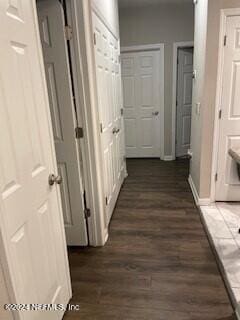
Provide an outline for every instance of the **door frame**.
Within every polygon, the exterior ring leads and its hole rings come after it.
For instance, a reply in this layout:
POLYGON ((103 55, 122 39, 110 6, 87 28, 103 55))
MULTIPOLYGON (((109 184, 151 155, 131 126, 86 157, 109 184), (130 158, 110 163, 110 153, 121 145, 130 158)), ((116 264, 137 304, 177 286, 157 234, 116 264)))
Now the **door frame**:
POLYGON ((159 107, 160 113, 159 121, 160 129, 160 138, 159 142, 160 158, 162 160, 164 160, 164 143, 165 139, 164 128, 164 103, 165 99, 164 94, 165 93, 164 88, 164 43, 160 43, 156 44, 143 45, 129 46, 124 46, 120 48, 120 53, 128 53, 142 51, 158 51, 159 53, 160 69, 159 73, 160 91, 160 103, 159 107))
POLYGON ((176 123, 177 107, 176 103, 177 99, 177 78, 178 66, 177 62, 178 56, 178 50, 181 48, 189 48, 193 47, 194 49, 194 42, 192 41, 187 41, 183 42, 174 42, 173 45, 173 79, 172 98, 172 157, 171 161, 176 159, 176 123))
POLYGON ((215 103, 214 131, 213 134, 213 144, 212 151, 213 149, 212 163, 211 180, 210 199, 211 203, 216 201, 216 177, 218 166, 218 156, 220 127, 219 114, 220 109, 221 105, 222 85, 223 76, 224 56, 224 52, 223 39, 226 34, 226 30, 227 18, 231 16, 240 16, 240 8, 230 8, 226 9, 221 9, 220 16, 220 26, 219 39, 218 60, 217 83, 215 103))

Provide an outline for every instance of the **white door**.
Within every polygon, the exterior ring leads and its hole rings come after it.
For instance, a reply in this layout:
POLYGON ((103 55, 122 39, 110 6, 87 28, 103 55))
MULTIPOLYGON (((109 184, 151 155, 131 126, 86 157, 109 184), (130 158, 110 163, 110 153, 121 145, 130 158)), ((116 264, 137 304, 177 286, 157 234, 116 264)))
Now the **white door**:
POLYGON ((73 100, 73 94, 71 82, 67 46, 64 27, 65 25, 63 8, 58 0, 42 0, 37 2, 40 33, 43 50, 46 77, 48 89, 51 114, 56 152, 57 157, 58 169, 63 179, 61 187, 62 203, 64 217, 66 236, 68 245, 79 245, 83 246, 88 244, 86 223, 84 211, 83 188, 81 182, 80 163, 78 146, 78 141, 75 134, 76 121, 76 117, 73 100))
MULTIPOLYGON (((15 1, 1 0, 0 23, 1 28, 0 41, 0 178, 0 229, 16 303, 22 304, 31 303, 45 304, 50 303, 67 304, 71 296, 71 289, 67 256, 65 236, 59 188, 57 184, 50 186, 48 182, 49 174, 57 174, 54 146, 51 128, 51 122, 43 67, 40 39, 38 31, 36 7, 34 0, 15 1)), ((20 319, 29 320, 61 320, 64 311, 49 312, 35 311, 29 312, 20 312, 20 319)))
POLYGON ((190 148, 191 126, 192 99, 192 85, 193 63, 193 48, 180 48, 178 52, 178 67, 177 90, 177 96, 176 131, 176 156, 179 157, 187 155, 188 149, 190 148))
POLYGON ((224 50, 223 72, 221 104, 222 115, 220 120, 219 131, 218 160, 216 190, 216 201, 240 201, 240 181, 238 177, 236 164, 229 155, 228 151, 231 146, 240 148, 240 16, 228 16, 226 23, 226 30, 227 40, 226 45, 223 50, 224 50))
POLYGON ((106 202, 107 222, 109 222, 113 211, 124 176, 124 155, 121 149, 124 132, 124 128, 122 124, 121 109, 122 104, 121 91, 121 74, 119 56, 120 52, 119 47, 119 40, 115 38, 101 20, 93 13, 93 28, 95 43, 95 58, 97 82, 97 87, 101 137, 102 147, 102 157, 104 165, 104 175, 105 179, 104 183, 106 202))
POLYGON ((123 94, 124 115, 125 129, 125 135, 126 157, 131 158, 156 157, 160 157, 160 74, 160 58, 159 51, 146 51, 142 52, 122 53, 122 72, 123 94))

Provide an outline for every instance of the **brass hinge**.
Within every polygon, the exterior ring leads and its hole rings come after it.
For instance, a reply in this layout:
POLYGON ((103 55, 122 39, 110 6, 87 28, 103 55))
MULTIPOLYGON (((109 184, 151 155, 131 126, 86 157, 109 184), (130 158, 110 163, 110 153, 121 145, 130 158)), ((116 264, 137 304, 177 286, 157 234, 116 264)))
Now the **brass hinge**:
POLYGON ((215 176, 215 181, 219 180, 218 179, 218 173, 216 173, 215 176))
POLYGON ((220 108, 219 112, 219 116, 218 114, 220 120, 222 117, 222 110, 220 108))
POLYGON ((71 40, 73 36, 73 31, 71 26, 67 25, 65 27, 65 34, 66 40, 71 40))
POLYGON ((75 135, 76 139, 78 139, 83 138, 84 134, 83 136, 83 128, 81 127, 76 127, 75 130, 75 135))
POLYGON ((224 38, 224 46, 226 46, 227 42, 227 35, 225 35, 224 38))
POLYGON ((96 44, 96 33, 94 31, 93 36, 93 40, 95 46, 96 44))
POLYGON ((91 212, 89 208, 85 208, 84 211, 85 218, 89 218, 91 216, 91 212))

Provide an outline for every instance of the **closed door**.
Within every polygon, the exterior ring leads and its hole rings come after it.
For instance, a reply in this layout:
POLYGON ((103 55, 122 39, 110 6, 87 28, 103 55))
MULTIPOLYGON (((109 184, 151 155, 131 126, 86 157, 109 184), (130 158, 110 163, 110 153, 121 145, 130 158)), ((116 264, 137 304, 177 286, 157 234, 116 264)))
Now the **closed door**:
POLYGON ((121 107, 122 103, 121 94, 121 75, 119 53, 119 40, 112 35, 112 34, 100 19, 93 13, 93 23, 95 59, 96 69, 99 119, 99 127, 101 135, 102 158, 104 166, 104 183, 107 223, 109 222, 114 208, 123 179, 124 171, 124 155, 122 151, 122 143, 124 131, 124 128, 122 124, 121 107))
MULTIPOLYGON (((35 2, 30 0, 18 1, 1 0, 0 21, 1 30, 6 30, 0 34, 0 166, 0 216, 2 252, 6 254, 7 265, 13 289, 15 302, 19 304, 26 304, 30 303, 41 304, 53 303, 62 304, 67 304, 71 296, 71 290, 64 229, 59 186, 55 183, 50 187, 48 180, 50 174, 58 174, 56 163, 49 108, 40 41, 38 30, 36 9, 35 2)), ((19 319, 30 320, 38 320, 47 319, 58 320, 62 319, 63 311, 25 311, 19 312, 19 319)))
POLYGON ((84 215, 84 209, 83 190, 81 182, 79 151, 78 139, 76 139, 75 128, 77 126, 76 117, 73 100, 73 96, 66 39, 64 27, 65 25, 63 8, 58 0, 42 0, 37 3, 40 33, 43 51, 50 106, 55 145, 57 157, 58 169, 61 174, 63 181, 61 187, 62 203, 67 241, 68 245, 88 245, 86 222, 84 215))
POLYGON ((186 156, 190 147, 191 125, 192 99, 192 86, 193 64, 193 48, 180 48, 178 51, 178 59, 177 96, 177 102, 176 125, 176 157, 186 156))
POLYGON ((230 147, 235 147, 240 148, 240 66, 240 16, 229 16, 226 20, 226 31, 227 39, 226 44, 223 48, 224 52, 222 88, 221 103, 221 116, 219 120, 219 133, 218 156, 216 191, 216 201, 240 201, 240 181, 237 172, 237 166, 234 160, 229 156, 228 151, 230 147))
POLYGON ((143 52, 122 53, 122 72, 123 94, 125 137, 126 157, 131 158, 156 157, 160 157, 160 84, 160 58, 159 51, 147 51, 143 52))

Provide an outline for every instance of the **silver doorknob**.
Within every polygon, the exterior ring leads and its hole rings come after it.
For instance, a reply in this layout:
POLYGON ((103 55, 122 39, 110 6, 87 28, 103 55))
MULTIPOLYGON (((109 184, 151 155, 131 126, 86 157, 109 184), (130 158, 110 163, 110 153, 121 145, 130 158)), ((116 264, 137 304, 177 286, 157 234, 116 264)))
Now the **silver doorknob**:
POLYGON ((54 185, 54 183, 59 184, 63 183, 62 182, 62 177, 59 175, 50 174, 48 180, 48 182, 50 186, 54 185))
POLYGON ((153 116, 156 116, 160 113, 157 111, 153 112, 152 113, 153 116))

